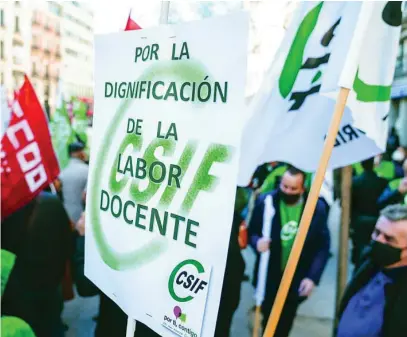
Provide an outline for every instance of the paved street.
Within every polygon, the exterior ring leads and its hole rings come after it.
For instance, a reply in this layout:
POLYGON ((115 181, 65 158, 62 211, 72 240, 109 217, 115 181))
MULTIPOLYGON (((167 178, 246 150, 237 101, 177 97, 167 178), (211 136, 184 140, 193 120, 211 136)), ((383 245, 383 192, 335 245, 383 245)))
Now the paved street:
MULTIPOLYGON (((311 298, 302 305, 299 310, 299 314, 295 322, 294 328, 290 337, 330 337, 332 333, 332 324, 334 313, 336 282, 337 254, 339 230, 339 207, 335 204, 332 208, 329 224, 332 237, 332 248, 333 256, 330 260, 320 285, 313 294, 311 298)), ((97 313, 98 303, 97 298, 85 299, 76 297, 76 299, 66 304, 64 314, 64 319, 70 328, 66 337, 92 337, 95 324, 92 319, 97 313)), ((253 289, 250 282, 244 282, 242 289, 242 293, 240 306, 235 315, 232 327, 231 337, 252 337, 251 330, 252 325, 248 318, 250 311, 254 304, 253 299, 253 289)), ((254 255, 249 248, 244 253, 247 266, 247 273, 251 276, 254 263, 254 255)))

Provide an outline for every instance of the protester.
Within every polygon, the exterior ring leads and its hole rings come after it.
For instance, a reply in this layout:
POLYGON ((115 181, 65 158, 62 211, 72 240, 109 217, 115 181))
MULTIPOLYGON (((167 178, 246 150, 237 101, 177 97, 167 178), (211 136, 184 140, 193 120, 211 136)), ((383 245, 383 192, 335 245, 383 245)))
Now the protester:
POLYGON ((58 178, 57 178, 53 181, 54 182, 45 188, 44 191, 56 194, 61 201, 63 202, 62 183, 60 179, 58 178))
POLYGON ((60 179, 62 183, 62 190, 64 201, 64 205, 72 222, 76 224, 85 208, 82 200, 83 194, 87 184, 88 174, 88 166, 85 162, 86 158, 85 147, 83 143, 76 142, 69 145, 69 149, 70 160, 67 167, 61 172, 60 179))
POLYGON ((235 203, 235 207, 231 232, 223 285, 221 294, 220 303, 215 333, 215 337, 228 337, 230 333, 230 329, 234 313, 238 307, 240 300, 241 283, 244 276, 245 264, 239 244, 239 231, 243 218, 241 212, 247 202, 247 199, 243 188, 238 188, 235 203))
POLYGON ((402 337, 406 335, 407 327, 406 311, 407 305, 407 205, 390 205, 382 211, 372 236, 373 241, 363 263, 357 271, 344 294, 339 312, 336 337, 360 337, 365 336, 374 337, 378 336, 391 337, 402 337))
POLYGON ((403 164, 404 177, 391 181, 386 189, 378 199, 378 205, 381 209, 389 205, 394 204, 407 204, 407 158, 403 164))
POLYGON ((255 190, 262 186, 266 178, 267 178, 274 168, 275 164, 276 165, 275 161, 270 163, 265 163, 257 167, 252 177, 250 182, 249 187, 255 190))
MULTIPOLYGON (((270 255, 266 283, 266 291, 262 309, 264 318, 263 325, 265 326, 273 305, 296 235, 307 196, 304 188, 305 174, 296 168, 290 167, 284 174, 279 188, 271 193, 260 196, 254 209, 249 228, 250 241, 257 254, 257 259, 254 280, 256 285, 259 265, 260 253, 270 250, 270 255), (273 197, 273 205, 275 213, 272 220, 270 239, 262 236, 265 202, 268 196, 273 197)), ((315 286, 318 285, 329 257, 330 236, 327 224, 327 208, 322 201, 318 200, 316 208, 302 254, 277 327, 275 337, 285 337, 289 335, 299 304, 310 296, 315 286)))
MULTIPOLYGON (((17 317, 9 316, 2 315, 1 320, 1 331, 0 335, 4 337, 36 337, 30 326, 24 321, 17 317)), ((8 281, 15 264, 16 256, 12 253, 6 250, 2 249, 1 252, 1 296, 3 299, 3 295, 7 287, 8 281)))
POLYGON ((353 245, 352 254, 352 261, 356 266, 360 259, 361 253, 370 242, 371 236, 378 218, 379 216, 379 208, 377 204, 377 200, 385 189, 388 183, 386 179, 379 177, 377 173, 374 170, 374 158, 370 158, 361 163, 363 170, 362 174, 354 177, 352 182, 351 223, 351 237, 353 245))
POLYGON ((2 300, 2 315, 16 316, 28 323, 37 337, 59 337, 64 335, 64 329, 61 319, 63 304, 61 285, 65 271, 67 260, 71 258, 72 250, 72 235, 69 218, 60 200, 55 196, 46 192, 42 192, 39 196, 4 220, 1 227, 1 242, 2 248, 15 255, 16 259, 7 284, 2 300))
MULTIPOLYGON (((374 170, 378 176, 387 180, 387 181, 391 181, 395 179, 399 178, 403 176, 403 172, 402 167, 399 161, 394 159, 394 154, 388 148, 384 154, 376 157, 374 161, 375 161, 374 170)), ((364 172, 364 169, 361 162, 352 165, 354 171, 354 175, 359 176, 364 172)))

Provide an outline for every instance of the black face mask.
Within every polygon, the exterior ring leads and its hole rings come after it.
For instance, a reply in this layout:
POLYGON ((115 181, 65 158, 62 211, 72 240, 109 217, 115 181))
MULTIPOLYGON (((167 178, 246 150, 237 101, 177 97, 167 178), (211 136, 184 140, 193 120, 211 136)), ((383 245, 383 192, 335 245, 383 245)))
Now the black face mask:
POLYGON ((288 205, 292 205, 297 203, 301 197, 301 194, 288 194, 280 190, 279 192, 282 200, 288 205))
POLYGON ((373 240, 372 239, 371 246, 371 256, 374 262, 380 267, 385 267, 396 263, 400 261, 401 257, 402 249, 400 248, 393 247, 389 245, 373 240))

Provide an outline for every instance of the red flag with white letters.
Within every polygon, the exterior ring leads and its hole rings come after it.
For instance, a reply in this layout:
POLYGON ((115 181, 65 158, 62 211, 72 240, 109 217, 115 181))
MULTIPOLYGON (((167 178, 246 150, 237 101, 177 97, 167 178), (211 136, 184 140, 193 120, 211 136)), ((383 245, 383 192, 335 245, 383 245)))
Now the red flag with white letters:
POLYGON ((1 141, 1 218, 3 219, 31 201, 37 195, 59 175, 60 171, 57 159, 52 145, 51 138, 46 117, 33 88, 26 76, 24 83, 20 90, 17 92, 11 108, 12 112, 11 120, 1 141))

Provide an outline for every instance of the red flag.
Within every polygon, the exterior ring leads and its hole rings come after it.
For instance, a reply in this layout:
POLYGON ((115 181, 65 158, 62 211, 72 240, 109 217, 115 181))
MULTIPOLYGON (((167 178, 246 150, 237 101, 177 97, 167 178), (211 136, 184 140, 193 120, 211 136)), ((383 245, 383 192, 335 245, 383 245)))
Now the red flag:
POLYGON ((142 28, 131 18, 131 9, 130 11, 126 25, 125 30, 125 31, 134 30, 138 30, 142 28))
POLYGON ((3 219, 11 214, 29 202, 57 177, 60 171, 57 159, 54 152, 48 127, 47 120, 32 86, 27 77, 25 77, 24 84, 18 92, 12 105, 12 116, 8 127, 1 141, 1 218, 3 219))

